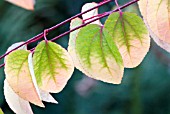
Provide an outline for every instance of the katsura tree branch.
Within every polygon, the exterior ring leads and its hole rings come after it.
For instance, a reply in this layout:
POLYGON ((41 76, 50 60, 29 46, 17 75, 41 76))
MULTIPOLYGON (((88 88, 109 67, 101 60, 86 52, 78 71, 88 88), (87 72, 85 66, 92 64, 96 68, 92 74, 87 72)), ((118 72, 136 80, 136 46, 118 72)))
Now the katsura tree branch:
POLYGON ((119 5, 117 0, 115 0, 115 3, 118 9, 121 16, 122 16, 122 11, 119 5))
MULTIPOLYGON (((113 0, 108 0, 104 1, 98 4, 97 6, 90 9, 84 12, 78 14, 60 23, 46 30, 48 30, 48 32, 50 32, 67 23, 68 22, 69 22, 73 19, 78 17, 94 9, 99 7, 112 1, 113 0)), ((4 58, 4 57, 13 51, 23 46, 24 45, 34 42, 42 38, 43 38, 44 34, 43 32, 39 34, 28 40, 19 46, 15 48, 9 52, 4 54, 5 55, 0 56, 0 59, 4 58)))
MULTIPOLYGON (((54 41, 72 32, 87 25, 95 21, 107 16, 114 12, 120 11, 119 10, 119 8, 116 9, 108 12, 102 13, 104 14, 99 14, 99 16, 97 18, 93 19, 90 21, 79 26, 64 33, 50 40, 53 41, 54 41)), ((134 0, 120 7, 120 9, 122 9, 128 6, 137 2, 138 1, 140 0, 134 0)))
MULTIPOLYGON (((109 15, 114 12, 121 11, 119 10, 127 7, 139 1, 140 0, 133 0, 124 5, 119 7, 114 10, 106 12, 105 12, 96 16, 94 16, 90 18, 88 18, 93 20, 90 20, 90 21, 79 26, 66 32, 63 32, 65 33, 58 35, 60 36, 55 37, 50 41, 54 41, 74 31, 87 25, 93 22, 109 15), (91 18, 93 18, 96 17, 98 18, 93 19, 91 18)), ((112 1, 113 0, 107 0, 105 1, 104 1, 98 4, 97 6, 90 9, 84 12, 78 14, 58 24, 50 28, 45 30, 46 32, 47 35, 49 31, 50 32, 63 25, 66 24, 66 23, 71 21, 71 20, 76 18, 90 11, 99 7, 112 1)), ((34 37, 28 40, 19 46, 8 52, 1 56, 0 57, 1 60, 3 58, 13 51, 24 45, 29 44, 38 40, 44 37, 44 32, 41 33, 34 37)), ((4 66, 6 64, 2 64, 1 63, 0 68, 4 66)), ((35 50, 34 49, 34 48, 30 50, 31 51, 35 50)))

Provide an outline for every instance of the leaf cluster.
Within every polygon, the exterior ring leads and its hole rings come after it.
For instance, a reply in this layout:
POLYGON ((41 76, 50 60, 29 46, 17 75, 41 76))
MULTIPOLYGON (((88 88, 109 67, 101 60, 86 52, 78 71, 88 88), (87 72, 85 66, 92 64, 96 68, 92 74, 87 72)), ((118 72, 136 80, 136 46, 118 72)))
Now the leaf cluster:
MULTIPOLYGON (((158 21, 155 19, 159 18, 162 11, 158 8, 168 4, 160 1, 160 6, 157 4, 153 5, 156 9, 148 8, 152 6, 154 1, 141 0, 139 3, 140 9, 142 13, 144 18, 144 22, 140 17, 133 13, 125 12, 115 12, 110 15, 103 25, 99 19, 75 31, 70 33, 70 37, 69 41, 68 52, 63 48, 59 45, 46 39, 38 44, 35 50, 27 51, 26 45, 15 51, 9 54, 5 59, 5 71, 6 77, 5 82, 4 89, 6 100, 10 106, 12 110, 16 113, 33 113, 30 107, 29 102, 44 108, 42 101, 57 103, 50 93, 57 93, 61 92, 67 83, 73 73, 75 67, 81 71, 89 77, 109 83, 116 84, 120 84, 123 76, 124 68, 134 68, 138 66, 142 61, 146 55, 149 50, 150 46, 150 40, 149 33, 157 41, 160 46, 168 50, 169 43, 168 39, 169 35, 169 25, 166 24, 169 23, 169 20, 163 21, 166 22, 162 25, 163 22, 158 21), (21 107, 14 106, 13 102, 17 102, 21 107), (152 12, 153 16, 148 16, 147 13, 152 12), (12 96, 15 96, 15 101, 12 101, 12 96), (167 47, 163 46, 167 44, 167 47)), ((72 29, 82 25, 82 24, 87 23, 91 20, 91 16, 94 19, 100 16, 98 13, 98 8, 87 13, 82 15, 82 19, 78 18, 73 19, 70 24, 70 29, 72 29)), ((82 12, 96 6, 96 3, 87 3, 82 8, 82 12)), ((8 52, 16 47, 21 43, 18 43, 11 46, 7 51, 8 52)), ((168 18, 168 15, 167 15, 160 18, 164 19, 164 20, 168 18)), ((165 11, 169 11, 166 8, 165 11)), ((46 37, 46 34, 43 35, 46 37)))

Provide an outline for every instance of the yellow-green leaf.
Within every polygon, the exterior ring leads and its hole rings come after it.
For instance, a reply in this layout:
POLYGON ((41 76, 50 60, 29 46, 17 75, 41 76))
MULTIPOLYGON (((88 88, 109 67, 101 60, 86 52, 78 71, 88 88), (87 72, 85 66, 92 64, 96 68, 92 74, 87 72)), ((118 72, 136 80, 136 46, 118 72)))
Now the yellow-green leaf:
POLYGON ((0 114, 4 114, 1 108, 0 109, 0 114))
POLYGON ((49 92, 44 91, 38 88, 38 87, 35 75, 33 65, 33 56, 32 58, 33 53, 30 53, 28 57, 28 61, 30 73, 32 77, 33 82, 36 90, 41 100, 44 101, 53 103, 57 104, 58 102, 51 96, 49 92))
MULTIPOLYGON (((25 42, 18 42, 13 44, 7 49, 6 53, 7 53, 19 46, 25 42)), ((24 45, 19 48, 17 49, 19 49, 27 50, 27 45, 24 45)), ((5 60, 4 58, 4 62, 5 64, 5 60)), ((6 58, 6 57, 5 56, 5 58, 6 58)))
MULTIPOLYGON (((4 85, 4 93, 5 99, 10 108, 16 113, 19 114, 27 114, 25 113, 29 114, 33 114, 31 107, 28 101, 25 100, 20 97, 19 96, 19 95, 15 93, 9 85, 6 79, 5 78, 4 85)), ((25 42, 17 42, 19 43, 15 43, 10 46, 7 50, 6 53, 12 50, 20 45, 24 43, 25 42)), ((28 48, 26 47, 28 46, 24 45, 19 48, 17 49, 21 49, 25 50, 28 48)), ((6 58, 6 56, 4 61, 5 63, 6 58)))
POLYGON ((117 47, 113 41, 111 36, 104 30, 98 25, 96 25, 90 24, 80 30, 77 37, 76 42, 76 52, 78 59, 77 61, 79 61, 81 65, 82 70, 88 73, 85 74, 90 74, 89 77, 106 82, 111 83, 117 84, 121 83, 122 78, 123 74, 124 67, 123 66, 123 62, 120 54, 117 48, 117 47))
POLYGON ((35 88, 34 84, 33 84, 31 75, 29 71, 28 60, 29 51, 23 50, 16 50, 11 53, 6 57, 5 70, 6 78, 10 86, 13 90, 16 93, 22 98, 34 104, 39 106, 44 107, 44 106, 39 97, 35 88))
POLYGON ((49 41, 47 44, 45 41, 43 41, 39 43, 35 50, 33 58, 34 69, 35 75, 39 88, 45 91, 49 92, 56 93, 60 92, 64 88, 67 83, 67 82, 71 77, 72 74, 74 70, 74 66, 71 58, 67 51, 63 48, 57 44, 49 41))
POLYGON ((111 36, 112 34, 112 39, 117 45, 122 56, 124 62, 124 66, 128 68, 132 68, 137 66, 141 63, 148 51, 150 46, 150 39, 149 34, 145 25, 142 19, 135 14, 126 12, 121 15, 118 13, 114 13, 110 15, 106 21, 104 26, 107 31, 111 36))
MULTIPOLYGON (((77 35, 80 29, 79 29, 77 30, 76 30, 70 33, 70 37, 69 42, 68 51, 70 54, 73 60, 75 67, 80 70, 87 75, 90 75, 87 72, 83 71, 83 67, 82 69, 79 61, 77 61, 77 57, 75 49, 75 44, 77 35)), ((83 25, 83 21, 84 19, 85 21, 84 23, 86 23, 90 21, 92 19, 86 20, 87 19, 93 17, 95 17, 91 19, 98 18, 93 16, 97 16, 98 14, 98 8, 95 9, 89 12, 82 15, 83 20, 82 19, 78 18, 73 19, 70 24, 70 30, 75 28, 81 25, 82 23, 83 25)), ((91 3, 86 3, 82 8, 82 12, 83 12, 98 5, 97 3, 93 2, 91 3)), ((92 24, 96 24, 101 25, 101 24, 100 20, 97 20, 97 21, 90 23, 92 24)))

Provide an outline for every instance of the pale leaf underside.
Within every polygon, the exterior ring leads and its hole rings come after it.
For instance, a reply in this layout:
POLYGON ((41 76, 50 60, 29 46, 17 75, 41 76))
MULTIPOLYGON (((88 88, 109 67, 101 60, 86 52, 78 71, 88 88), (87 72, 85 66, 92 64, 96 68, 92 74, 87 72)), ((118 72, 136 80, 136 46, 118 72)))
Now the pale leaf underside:
MULTIPOLYGON (((97 16, 98 14, 98 8, 95 9, 86 13, 82 15, 83 20, 86 20, 85 22, 86 23, 92 20, 93 19, 98 18, 93 16, 97 16), (90 17, 95 17, 91 19, 90 19, 87 18, 92 18, 90 17), (85 19, 89 19, 88 20, 87 20, 85 19)), ((87 3, 84 5, 83 6, 81 12, 83 12, 87 11, 87 10, 92 8, 98 5, 97 3, 93 2, 91 3, 87 3)), ((98 20, 91 23, 92 24, 96 24, 101 25, 101 24, 100 20, 98 20)))
POLYGON ((33 114, 31 107, 28 101, 25 100, 18 96, 12 89, 9 85, 6 79, 4 82, 4 93, 6 101, 11 109, 17 114, 33 114))
MULTIPOLYGON (((78 33, 80 30, 79 28, 78 30, 76 30, 70 33, 69 40, 68 51, 71 56, 74 63, 74 65, 76 68, 80 70, 81 69, 82 69, 80 64, 78 60, 77 62, 77 57, 75 49, 76 38, 78 33)), ((83 23, 82 19, 78 18, 76 18, 72 20, 70 24, 70 29, 72 29, 76 27, 81 25, 83 23)))

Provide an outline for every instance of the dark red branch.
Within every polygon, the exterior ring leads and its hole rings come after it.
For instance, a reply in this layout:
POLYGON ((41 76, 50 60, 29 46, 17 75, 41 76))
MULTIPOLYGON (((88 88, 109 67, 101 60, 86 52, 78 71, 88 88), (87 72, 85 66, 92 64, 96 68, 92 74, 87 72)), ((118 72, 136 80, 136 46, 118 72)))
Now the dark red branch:
POLYGON ((4 64, 1 64, 0 67, 1 68, 5 66, 5 62, 4 64))
MULTIPOLYGON (((67 23, 68 22, 69 22, 73 19, 78 17, 90 11, 99 7, 112 1, 113 0, 108 0, 104 1, 100 3, 96 6, 84 12, 78 14, 60 23, 46 30, 49 32, 50 32, 67 23)), ((4 57, 13 51, 23 46, 24 45, 34 42, 42 38, 43 38, 44 34, 43 32, 34 37, 28 40, 19 46, 10 51, 9 52, 4 54, 5 55, 0 56, 0 59, 4 58, 4 57)))
MULTIPOLYGON (((119 10, 119 8, 116 9, 108 12, 102 13, 104 14, 99 14, 99 16, 97 18, 93 19, 90 21, 77 27, 66 32, 62 34, 61 34, 58 36, 52 39, 51 41, 54 41, 72 32, 87 25, 95 21, 107 16, 114 12, 120 11, 119 10)), ((140 0, 134 0, 120 7, 120 9, 122 9, 129 6, 130 5, 135 3, 140 0)))
MULTIPOLYGON (((74 31, 87 25, 88 24, 92 23, 93 22, 109 15, 114 12, 120 11, 119 10, 119 8, 116 9, 108 12, 102 13, 104 14, 99 14, 99 17, 96 18, 91 20, 91 21, 88 22, 79 26, 64 33, 59 35, 59 36, 56 37, 51 40, 52 41, 56 40, 74 31)), ((106 0, 108 1, 105 1, 101 3, 95 7, 92 8, 82 13, 80 13, 60 23, 48 29, 45 30, 49 32, 52 31, 57 28, 67 23, 68 22, 72 21, 71 20, 80 16, 83 14, 84 14, 90 11, 103 5, 107 3, 111 2, 111 0, 106 0)), ((34 37, 28 40, 19 46, 15 48, 7 53, 3 54, 5 55, 0 56, 0 59, 4 58, 7 55, 13 51, 24 45, 26 45, 30 43, 34 42, 44 37, 44 32, 41 33, 34 37)), ((126 4, 120 7, 120 9, 126 8, 127 7, 139 1, 140 0, 134 0, 130 2, 129 2, 126 4)), ((0 64, 0 68, 4 66, 6 64, 2 64, 1 66, 0 64)), ((30 51, 33 51, 34 47, 33 49, 30 51)))
POLYGON ((119 5, 117 0, 115 0, 115 3, 119 11, 120 15, 121 17, 122 15, 122 11, 119 5))

